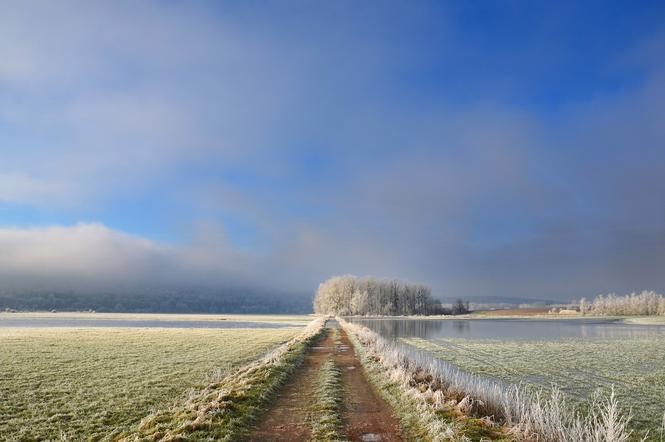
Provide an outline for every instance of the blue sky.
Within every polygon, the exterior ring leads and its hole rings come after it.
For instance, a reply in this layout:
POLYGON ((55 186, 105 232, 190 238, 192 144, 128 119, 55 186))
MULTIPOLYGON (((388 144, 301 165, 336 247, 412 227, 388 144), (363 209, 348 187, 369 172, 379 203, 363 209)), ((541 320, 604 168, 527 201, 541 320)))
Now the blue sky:
POLYGON ((514 296, 562 299, 644 289, 665 290, 661 268, 665 258, 665 183, 665 56, 665 4, 659 2, 78 2, 7 2, 0 6, 0 271, 7 289, 45 287, 80 290, 109 289, 120 279, 130 285, 182 286, 193 283, 221 287, 230 282, 311 292, 319 281, 339 272, 394 277, 429 283, 439 296, 514 296))

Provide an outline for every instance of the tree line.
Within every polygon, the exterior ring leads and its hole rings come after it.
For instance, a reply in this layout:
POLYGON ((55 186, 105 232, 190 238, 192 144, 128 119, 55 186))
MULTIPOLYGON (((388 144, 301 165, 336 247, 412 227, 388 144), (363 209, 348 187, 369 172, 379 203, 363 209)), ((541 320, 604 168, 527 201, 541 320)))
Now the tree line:
POLYGON ((240 288, 208 289, 157 290, 153 292, 93 293, 36 291, 32 292, 9 293, 0 291, 0 311, 81 311, 155 313, 280 313, 301 314, 311 312, 311 293, 304 292, 300 293, 272 292, 240 288))
POLYGON ((432 299, 431 290, 427 285, 407 283, 394 279, 377 279, 373 277, 359 277, 351 275, 335 276, 320 284, 314 299, 314 313, 333 315, 415 315, 446 314, 440 303, 432 299))
POLYGON ((629 315, 648 316, 665 316, 665 297, 653 291, 644 291, 640 293, 633 293, 622 296, 618 296, 614 294, 604 295, 598 295, 591 303, 584 298, 579 301, 580 312, 583 314, 589 314, 617 316, 629 315))

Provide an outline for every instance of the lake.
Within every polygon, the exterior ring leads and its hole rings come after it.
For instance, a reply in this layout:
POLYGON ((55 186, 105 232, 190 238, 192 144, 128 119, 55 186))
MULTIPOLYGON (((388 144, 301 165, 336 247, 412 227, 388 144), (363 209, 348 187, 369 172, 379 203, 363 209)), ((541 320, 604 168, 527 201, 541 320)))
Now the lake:
POLYGON ((0 317, 0 327, 72 327, 77 328, 100 327, 147 328, 216 328, 220 329, 237 328, 274 328, 293 327, 295 324, 285 323, 220 320, 190 320, 138 319, 73 318, 69 317, 62 318, 46 317, 20 317, 14 318, 0 317))
POLYGON ((665 325, 645 325, 627 324, 615 319, 582 318, 570 319, 418 319, 396 318, 385 319, 347 318, 348 321, 365 326, 387 338, 405 338, 416 337, 425 339, 452 338, 515 340, 553 340, 583 338, 594 339, 614 339, 656 336, 665 336, 665 325))

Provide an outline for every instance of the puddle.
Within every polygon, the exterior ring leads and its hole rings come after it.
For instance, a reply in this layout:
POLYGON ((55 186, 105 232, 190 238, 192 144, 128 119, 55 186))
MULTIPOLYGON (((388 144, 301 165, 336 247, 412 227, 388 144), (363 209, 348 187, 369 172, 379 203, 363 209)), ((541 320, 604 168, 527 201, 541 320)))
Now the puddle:
POLYGON ((354 370, 357 368, 354 366, 348 366, 347 369, 350 370, 354 370))
POLYGON ((377 442, 382 440, 382 438, 379 434, 371 433, 365 433, 360 436, 360 440, 366 442, 377 442))

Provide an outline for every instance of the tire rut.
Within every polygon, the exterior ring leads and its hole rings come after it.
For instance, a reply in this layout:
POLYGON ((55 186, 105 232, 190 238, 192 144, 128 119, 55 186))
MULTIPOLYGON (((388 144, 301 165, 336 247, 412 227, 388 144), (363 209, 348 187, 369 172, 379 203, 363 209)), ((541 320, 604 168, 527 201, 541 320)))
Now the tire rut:
POLYGON ((389 442, 402 441, 400 426, 393 413, 391 406, 381 397, 377 394, 368 381, 360 361, 353 350, 353 346, 344 330, 340 328, 340 340, 339 351, 335 353, 335 362, 343 371, 344 399, 343 421, 345 425, 344 432, 349 441, 385 441, 389 442))

